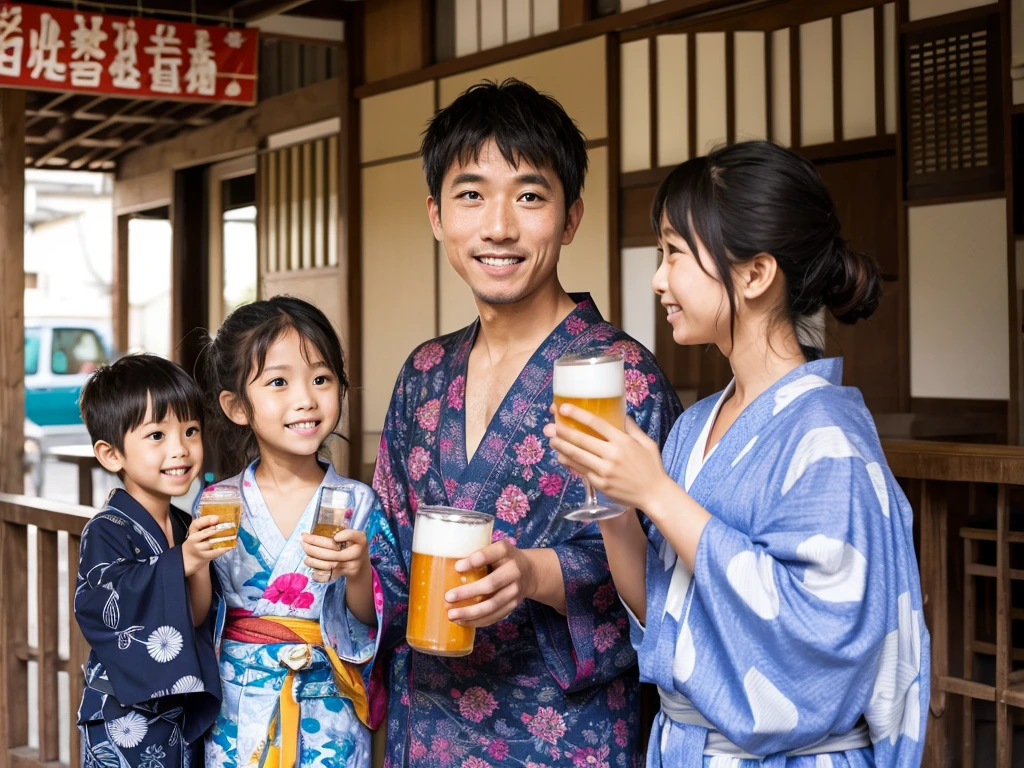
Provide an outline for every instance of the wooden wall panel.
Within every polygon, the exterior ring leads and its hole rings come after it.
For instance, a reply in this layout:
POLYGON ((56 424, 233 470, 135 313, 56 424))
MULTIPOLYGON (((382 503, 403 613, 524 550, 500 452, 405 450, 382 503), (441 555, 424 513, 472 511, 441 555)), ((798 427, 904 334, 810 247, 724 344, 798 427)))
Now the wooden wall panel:
POLYGON ((598 37, 589 40, 452 76, 439 81, 439 105, 443 107, 450 103, 467 88, 483 79, 499 81, 509 77, 516 77, 555 97, 572 117, 589 140, 603 139, 607 137, 607 124, 605 46, 604 38, 598 37))
POLYGON ((884 67, 884 80, 885 130, 886 134, 895 134, 897 130, 898 115, 897 110, 897 93, 898 79, 896 63, 896 24, 895 3, 887 3, 883 9, 884 67))
POLYGON ((562 249, 559 267, 559 275, 562 286, 568 291, 588 291, 605 317, 610 317, 611 308, 610 295, 608 221, 608 147, 603 147, 590 150, 590 168, 583 196, 585 210, 583 220, 572 244, 562 249))
POLYGON ((419 160, 413 159, 364 168, 362 174, 363 350, 363 430, 380 432, 396 377, 407 356, 415 346, 435 335, 435 276, 434 242, 424 204, 427 192, 419 160))
POLYGON ((784 28, 772 32, 772 105, 771 138, 783 146, 790 146, 792 142, 791 111, 790 40, 790 29, 784 28))
POLYGON ((909 13, 908 20, 912 21, 939 16, 971 8, 995 4, 997 0, 908 0, 909 13))
POLYGON ((832 19, 828 18, 800 26, 800 86, 801 146, 829 143, 835 140, 833 97, 832 19))
POLYGON ((643 39, 621 45, 620 58, 621 86, 620 91, 621 156, 620 161, 622 172, 628 172, 651 168, 651 104, 650 61, 649 46, 655 42, 651 39, 643 39))
POLYGON ((662 166, 673 165, 689 159, 688 111, 689 107, 688 84, 688 36, 684 34, 670 34, 657 36, 657 112, 658 164, 662 166))
POLYGON ((531 36, 532 0, 506 0, 506 36, 509 43, 529 38, 531 36))
POLYGON ((870 8, 841 16, 842 42, 842 135, 844 140, 876 136, 875 94, 874 10, 870 8))
POLYGON ((1009 399, 1008 344, 1008 300, 1006 286, 1006 216, 1004 198, 954 204, 911 207, 908 212, 908 234, 910 281, 911 396, 916 397, 983 399, 1009 399))
POLYGON ((364 15, 365 55, 365 74, 367 83, 420 69, 431 63, 430 45, 432 40, 430 5, 422 0, 376 0, 365 5, 364 15))
POLYGON ((766 90, 765 32, 741 32, 734 34, 735 75, 734 106, 736 117, 736 140, 763 139, 768 137, 766 90))
POLYGON ((651 284, 653 276, 658 267, 659 255, 654 247, 623 249, 621 261, 622 311, 622 329, 653 352, 657 353, 655 323, 666 323, 666 314, 658 302, 658 297, 654 294, 651 284))
POLYGON ((457 58, 477 52, 479 47, 478 0, 455 0, 455 54, 457 58))
POLYGON ((434 84, 428 82, 361 100, 361 162, 366 163, 388 158, 399 157, 418 152, 422 132, 434 112, 434 84))
POLYGON ((505 36, 504 0, 480 0, 479 4, 480 20, 480 49, 485 50, 498 47, 504 44, 505 36))
POLYGON ((716 146, 725 142, 727 136, 726 71, 726 34, 717 32, 709 32, 696 34, 697 113, 696 151, 698 155, 702 155, 716 146))
POLYGON ((559 30, 559 3, 554 0, 533 0, 533 35, 536 36, 559 30))

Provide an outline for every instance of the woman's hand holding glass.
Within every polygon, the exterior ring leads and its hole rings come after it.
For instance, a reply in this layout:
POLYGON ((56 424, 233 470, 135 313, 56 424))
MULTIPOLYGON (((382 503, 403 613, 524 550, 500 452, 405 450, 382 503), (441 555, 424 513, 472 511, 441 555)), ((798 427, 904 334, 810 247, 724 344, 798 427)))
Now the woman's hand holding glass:
POLYGON ((598 490, 606 496, 626 506, 642 509, 648 508, 650 501, 657 498, 666 481, 675 485, 664 469, 658 445, 627 416, 624 431, 616 428, 585 410, 569 404, 561 404, 558 413, 601 435, 599 439, 564 424, 548 423, 543 431, 562 464, 584 477, 598 490))

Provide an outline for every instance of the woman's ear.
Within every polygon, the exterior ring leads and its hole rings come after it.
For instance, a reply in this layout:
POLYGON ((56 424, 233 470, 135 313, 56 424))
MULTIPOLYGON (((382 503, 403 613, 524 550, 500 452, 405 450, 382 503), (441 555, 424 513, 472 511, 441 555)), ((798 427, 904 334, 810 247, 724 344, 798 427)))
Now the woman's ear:
POLYGON ((219 394, 219 402, 223 411, 230 421, 240 426, 249 426, 249 418, 239 398, 232 392, 225 390, 219 394))
POLYGON ((766 253, 761 253, 737 266, 738 278, 736 287, 741 295, 748 301, 753 301, 763 296, 771 288, 778 274, 778 266, 774 257, 766 253))
POLYGON ((100 440, 96 442, 93 447, 94 455, 104 469, 111 473, 116 474, 122 471, 124 462, 122 454, 108 442, 100 440))

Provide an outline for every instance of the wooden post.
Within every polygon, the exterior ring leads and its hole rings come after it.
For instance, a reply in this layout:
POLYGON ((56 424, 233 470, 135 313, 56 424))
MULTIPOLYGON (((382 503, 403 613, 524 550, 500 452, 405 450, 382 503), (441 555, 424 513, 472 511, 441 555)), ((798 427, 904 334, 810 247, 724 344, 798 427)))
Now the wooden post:
POLYGON ((129 295, 128 291, 129 279, 129 224, 131 215, 115 215, 113 249, 112 311, 114 351, 121 355, 129 349, 129 295))
POLYGON ((27 654, 28 648, 28 602, 27 598, 28 568, 27 527, 16 523, 0 521, 0 644, 0 768, 8 768, 8 749, 26 746, 28 742, 28 712, 26 697, 28 686, 27 654))
POLYGON ((937 768, 945 766, 947 762, 948 746, 947 722, 945 718, 946 694, 939 691, 936 681, 949 675, 947 552, 947 498, 943 484, 923 479, 920 484, 920 547, 919 556, 925 619, 932 641, 931 694, 929 722, 922 765, 937 768))
POLYGON ((1013 730, 1012 714, 1005 700, 1005 694, 1010 685, 1009 676, 1012 666, 1012 628, 1011 577, 1009 541, 1009 505, 1007 497, 1007 486, 1000 484, 998 488, 997 508, 996 607, 996 664, 995 687, 996 755, 998 768, 1011 768, 1013 730))
POLYGON ((58 637, 58 552, 57 531, 39 529, 37 533, 37 624, 38 628, 37 643, 39 761, 44 762, 59 760, 59 704, 57 683, 59 660, 58 637))
POLYGON ((25 91, 0 88, 0 492, 19 493, 23 491, 24 410, 25 404, 24 371, 24 234, 25 91))
MULTIPOLYGON (((71 719, 70 736, 70 768, 79 768, 81 761, 81 746, 80 733, 76 724, 76 713, 81 700, 84 686, 84 678, 83 667, 87 661, 89 653, 89 647, 76 620, 72 619, 69 628, 69 651, 68 666, 70 715, 71 719)), ((77 574, 80 550, 80 537, 69 532, 68 540, 68 615, 74 618, 74 606, 77 583, 77 574)))

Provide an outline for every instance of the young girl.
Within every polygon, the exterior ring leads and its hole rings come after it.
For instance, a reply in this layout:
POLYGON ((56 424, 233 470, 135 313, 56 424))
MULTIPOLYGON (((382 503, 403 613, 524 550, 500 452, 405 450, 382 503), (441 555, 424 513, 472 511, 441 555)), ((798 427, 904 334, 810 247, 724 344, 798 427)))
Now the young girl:
POLYGON ((365 530, 382 511, 371 488, 339 476, 317 453, 338 423, 347 382, 340 343, 326 316, 310 304, 288 296, 242 305, 230 315, 204 353, 202 380, 222 467, 242 473, 222 483, 240 484, 243 506, 236 547, 216 562, 216 642, 224 694, 220 715, 206 743, 207 766, 370 766, 369 668, 379 630, 379 593, 369 561, 365 530), (309 534, 323 485, 350 485, 356 499, 350 527, 331 539, 309 534), (313 580, 313 568, 330 577, 327 584, 313 580))
POLYGON ((678 344, 716 344, 729 359, 735 377, 725 391, 698 403, 678 419, 661 457, 655 444, 630 422, 624 433, 565 404, 560 412, 599 432, 604 441, 552 424, 545 429, 561 459, 610 497, 644 512, 653 524, 646 535, 633 512, 600 523, 616 587, 631 613, 642 679, 657 684, 663 704, 650 739, 648 766, 742 766, 762 766, 917 766, 921 760, 929 697, 929 640, 924 623, 909 504, 888 469, 872 419, 857 389, 841 386, 842 360, 825 358, 800 341, 801 329, 824 308, 847 324, 872 314, 880 297, 880 277, 875 261, 847 249, 832 200, 812 165, 792 152, 762 141, 726 147, 677 167, 662 184, 651 211, 663 258, 653 281, 678 344))

